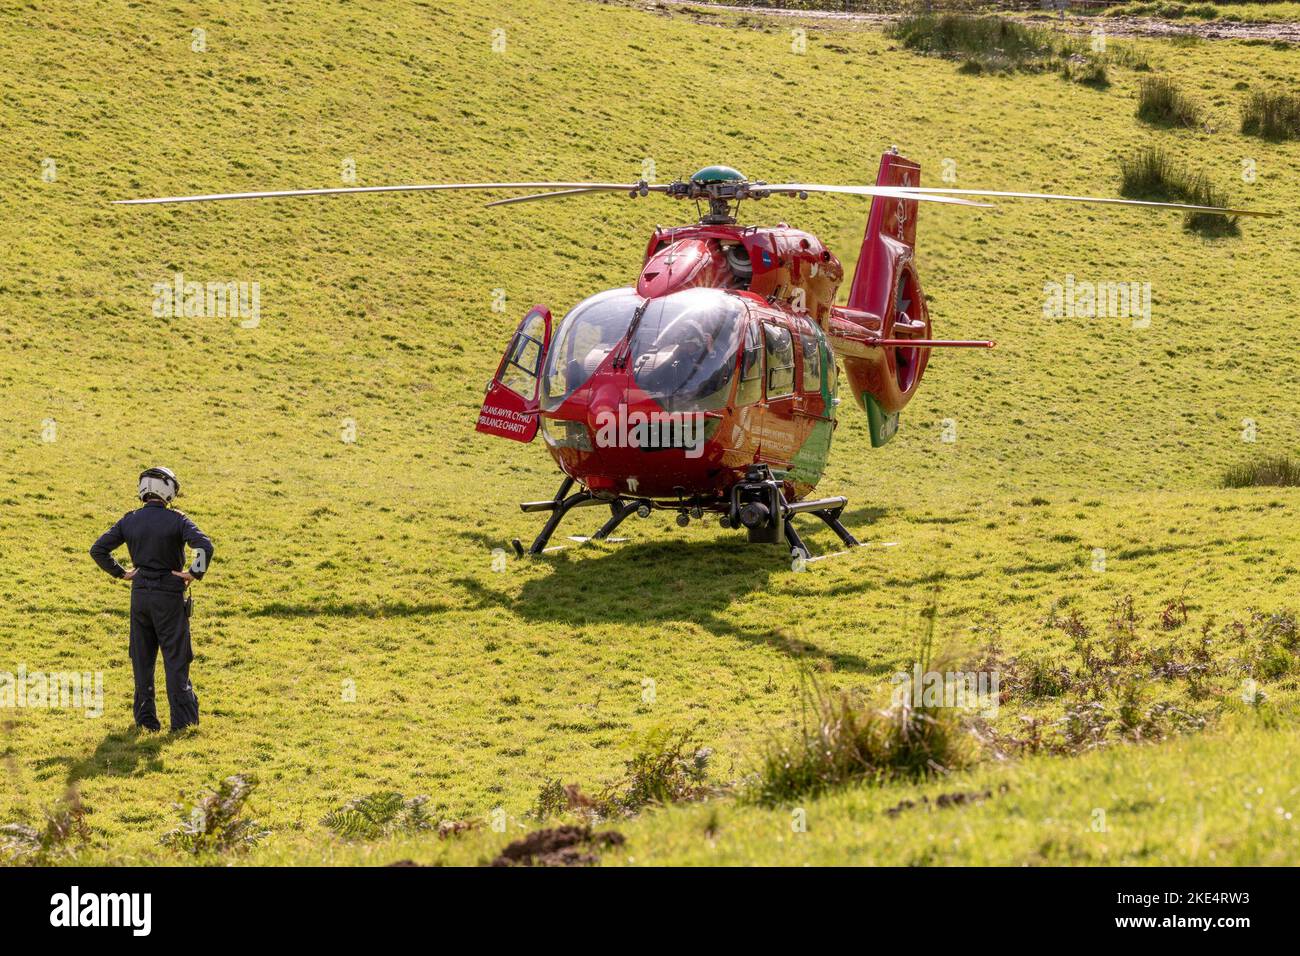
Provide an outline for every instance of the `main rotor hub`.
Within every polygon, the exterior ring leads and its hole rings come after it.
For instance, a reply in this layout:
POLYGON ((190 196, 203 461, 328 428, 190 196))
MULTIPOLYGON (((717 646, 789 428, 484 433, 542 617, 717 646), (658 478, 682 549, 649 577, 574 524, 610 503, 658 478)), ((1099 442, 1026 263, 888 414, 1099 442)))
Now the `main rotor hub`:
POLYGON ((690 177, 691 183, 702 184, 730 182, 746 182, 746 178, 737 170, 731 167, 720 165, 712 165, 699 170, 690 177))
POLYGON ((740 201, 751 197, 751 187, 762 183, 750 184, 742 173, 731 167, 720 165, 712 165, 699 170, 686 181, 677 181, 668 185, 667 194, 677 198, 684 198, 708 203, 709 211, 700 218, 701 224, 735 224, 740 201))

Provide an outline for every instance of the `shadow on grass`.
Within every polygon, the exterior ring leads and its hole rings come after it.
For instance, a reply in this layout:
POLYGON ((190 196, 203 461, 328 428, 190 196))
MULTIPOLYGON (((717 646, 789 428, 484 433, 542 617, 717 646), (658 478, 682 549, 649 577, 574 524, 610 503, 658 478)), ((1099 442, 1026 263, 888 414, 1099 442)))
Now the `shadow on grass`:
POLYGON ((78 607, 69 605, 49 606, 42 606, 33 604, 21 605, 14 609, 22 613, 45 615, 68 615, 84 617, 95 617, 104 616, 129 619, 130 612, 128 606, 116 607, 98 606, 78 607))
POLYGON ((312 604, 292 604, 284 602, 273 602, 247 612, 250 617, 312 618, 321 617, 366 618, 415 617, 436 615, 453 609, 453 605, 443 602, 416 603, 398 602, 327 602, 312 604))
POLYGON ((752 628, 737 626, 724 618, 725 609, 759 592, 778 591, 789 597, 791 584, 801 583, 804 576, 793 572, 784 546, 752 546, 728 536, 710 543, 670 541, 622 545, 600 556, 573 562, 566 551, 539 559, 550 566, 550 573, 524 581, 517 597, 503 593, 470 576, 452 581, 467 594, 466 608, 502 609, 525 621, 559 623, 575 626, 604 623, 644 626, 695 623, 719 639, 766 644, 794 658, 829 661, 836 670, 873 674, 890 673, 891 667, 853 654, 825 650, 809 640, 798 613, 800 597, 785 602, 790 612, 771 616, 770 623, 752 628))
POLYGON ((67 785, 98 777, 130 777, 141 773, 161 771, 162 765, 161 752, 176 736, 165 732, 146 732, 133 727, 125 730, 110 731, 101 741, 92 754, 79 760, 68 757, 50 757, 37 762, 34 769, 45 779, 44 771, 58 766, 67 767, 67 785))

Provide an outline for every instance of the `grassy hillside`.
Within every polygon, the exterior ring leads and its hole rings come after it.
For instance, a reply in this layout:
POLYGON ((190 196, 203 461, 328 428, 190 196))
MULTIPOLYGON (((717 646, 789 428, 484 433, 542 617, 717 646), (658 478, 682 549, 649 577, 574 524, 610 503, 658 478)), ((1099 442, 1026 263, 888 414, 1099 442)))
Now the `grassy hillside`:
MULTIPOLYGON (((482 819, 497 806, 521 823, 545 780, 609 782, 651 728, 697 726, 720 782, 742 778, 767 735, 796 719, 803 669, 835 686, 873 688, 910 663, 932 599, 938 643, 964 654, 983 642, 991 613, 1008 652, 1068 650, 1043 619, 1065 605, 1098 620, 1127 593, 1148 623, 1181 594, 1197 628, 1295 605, 1300 541, 1296 489, 1218 489, 1227 466, 1300 449, 1294 319, 1300 232, 1294 146, 1239 136, 1235 113, 1247 90, 1294 82, 1293 51, 1229 43, 1141 44, 1149 60, 1204 103, 1214 131, 1148 129, 1133 118, 1137 72, 1116 67, 1104 92, 1047 75, 962 76, 951 62, 915 56, 870 30, 821 25, 795 55, 788 21, 756 29, 608 4, 519 0, 505 13, 460 0, 367 7, 328 3, 0 6, 0 669, 105 671, 105 714, 4 710, 0 821, 35 818, 74 784, 89 811, 93 860, 175 859, 156 840, 175 821, 170 802, 232 772, 257 773, 256 815, 274 829, 256 860, 363 859, 317 823, 349 798, 380 789, 429 794, 438 818, 482 819), (649 229, 694 214, 665 200, 590 199, 485 210, 480 197, 412 195, 146 208, 108 206, 118 197, 338 185, 345 160, 355 160, 357 184, 490 179, 636 179, 649 157, 662 180, 720 161, 767 181, 870 182, 882 150, 896 142, 936 184, 945 159, 956 161, 957 185, 1116 195, 1119 155, 1157 143, 1244 202, 1289 214, 1244 224, 1240 238, 1205 241, 1182 230, 1179 217, 1082 207, 922 210, 919 256, 937 335, 997 338, 993 353, 937 355, 894 443, 872 451, 864 418, 846 409, 822 490, 850 497, 849 523, 870 546, 794 574, 783 557, 707 525, 630 522, 630 544, 576 548, 494 571, 491 550, 540 526, 515 503, 550 495, 558 479, 546 451, 477 436, 473 429, 481 391, 521 313, 538 300, 561 312, 590 291, 633 281, 649 229), (180 504, 217 542, 216 566, 196 592, 194 677, 205 719, 197 733, 137 739, 130 732, 126 592, 89 563, 88 544, 127 508, 138 469, 157 461, 178 469, 187 492, 180 504), (153 285, 185 278, 259 283, 261 324, 244 329, 237 318, 155 318, 153 285), (1043 318, 1044 283, 1085 280, 1152 283, 1152 320, 1043 318)), ((874 850, 880 809, 923 792, 903 785, 831 796, 810 816, 808 860, 945 861, 927 842, 962 838, 969 861, 1295 861, 1294 823, 1268 812, 1295 803, 1295 667, 1267 681, 1271 717, 1220 718, 1196 740, 978 768, 960 790, 1006 781, 1016 798, 945 810, 910 835, 897 860, 874 850), (1068 789, 1071 811, 1127 799, 1143 836, 1057 853, 1067 823, 1037 824, 1068 789), (1201 812, 1219 855, 1207 856, 1187 842, 1201 812), (1254 812, 1239 809, 1246 785, 1266 790, 1254 812), (1170 801, 1134 796, 1148 778, 1170 801)), ((709 841, 699 807, 642 817, 629 830, 628 862, 792 860, 755 839, 709 841)), ((868 206, 845 198, 771 201, 749 213, 815 230, 852 266, 868 206)), ((374 853, 476 859, 496 834, 374 853)), ((724 804, 739 829, 790 814, 724 804)), ((1210 702, 1237 693, 1227 665, 1210 702)), ((831 535, 811 533, 814 551, 835 549, 831 535)), ((1007 722, 1037 705, 1012 701, 1007 722)))

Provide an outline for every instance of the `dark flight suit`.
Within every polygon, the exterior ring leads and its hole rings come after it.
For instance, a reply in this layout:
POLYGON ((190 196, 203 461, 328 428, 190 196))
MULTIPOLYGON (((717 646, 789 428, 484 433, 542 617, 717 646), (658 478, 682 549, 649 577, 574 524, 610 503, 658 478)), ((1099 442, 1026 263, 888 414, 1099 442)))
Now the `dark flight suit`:
POLYGON ((152 730, 161 730, 155 706, 154 674, 158 652, 161 647, 172 730, 199 723, 198 701, 189 678, 189 666, 193 658, 184 580, 171 573, 183 569, 185 543, 204 555, 188 570, 199 579, 210 566, 214 551, 212 543, 183 512, 170 509, 160 500, 149 500, 142 508, 128 513, 94 543, 89 553, 99 566, 114 577, 122 578, 126 571, 110 554, 125 542, 137 573, 132 581, 130 628, 130 654, 135 675, 134 716, 137 725, 152 730))

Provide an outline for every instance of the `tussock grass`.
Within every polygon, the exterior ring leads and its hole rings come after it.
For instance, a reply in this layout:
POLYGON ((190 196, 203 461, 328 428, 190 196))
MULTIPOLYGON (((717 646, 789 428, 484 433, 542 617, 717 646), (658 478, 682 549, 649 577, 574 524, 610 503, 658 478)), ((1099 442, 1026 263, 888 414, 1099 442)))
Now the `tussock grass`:
POLYGON ((917 781, 965 768, 975 757, 975 741, 962 726, 957 711, 952 708, 929 708, 904 700, 885 706, 870 702, 854 692, 831 692, 812 679, 804 701, 803 723, 796 735, 772 740, 764 753, 751 795, 760 803, 772 804, 820 794, 847 782, 877 784, 901 780, 917 781))
POLYGON ((1137 118, 1154 125, 1194 128, 1201 124, 1201 108, 1183 92, 1175 81, 1165 76, 1144 77, 1139 84, 1137 118))
POLYGON ((1277 141, 1300 138, 1300 94, 1281 91, 1260 91, 1251 94, 1242 105, 1241 116, 1241 133, 1277 141))
MULTIPOLYGON (((1230 202, 1228 195, 1213 185, 1205 174, 1189 170, 1161 148, 1149 147, 1120 158, 1121 195, 1127 198, 1210 206, 1227 206, 1230 202)), ((1206 237, 1239 236, 1238 217, 1214 213, 1189 212, 1184 215, 1184 228, 1206 237)))
POLYGON ((1080 84, 1098 89, 1104 89, 1110 85, 1105 62, 1095 57, 1084 57, 1065 60, 1061 67, 1061 74, 1063 78, 1080 84))
POLYGON ((1224 473, 1221 483, 1224 488, 1240 488, 1262 486, 1287 487, 1300 487, 1300 461, 1286 455, 1282 455, 1232 466, 1224 473))
MULTIPOLYGON (((772 737, 762 754, 756 778, 751 782, 749 796, 765 805, 820 794, 848 782, 878 784, 899 780, 921 780, 959 770, 973 762, 977 754, 976 741, 963 722, 961 710, 942 703, 931 705, 929 695, 914 687, 916 668, 896 687, 887 705, 853 691, 831 691, 811 673, 804 678, 800 727, 794 735, 772 737)), ((934 661, 933 644, 936 609, 931 605, 918 656, 919 673, 944 672, 944 665, 934 661)))
POLYGON ((997 16, 976 16, 948 13, 944 14, 921 14, 903 18, 886 28, 886 35, 899 41, 903 47, 918 52, 962 59, 963 72, 990 72, 1039 71, 1051 68, 1058 58, 1062 40, 1051 31, 1033 27, 997 16))
POLYGON ((1169 154, 1158 148, 1147 148, 1119 159, 1121 171, 1121 195, 1130 198, 1164 198, 1182 194, 1177 191, 1182 175, 1181 170, 1169 154))

